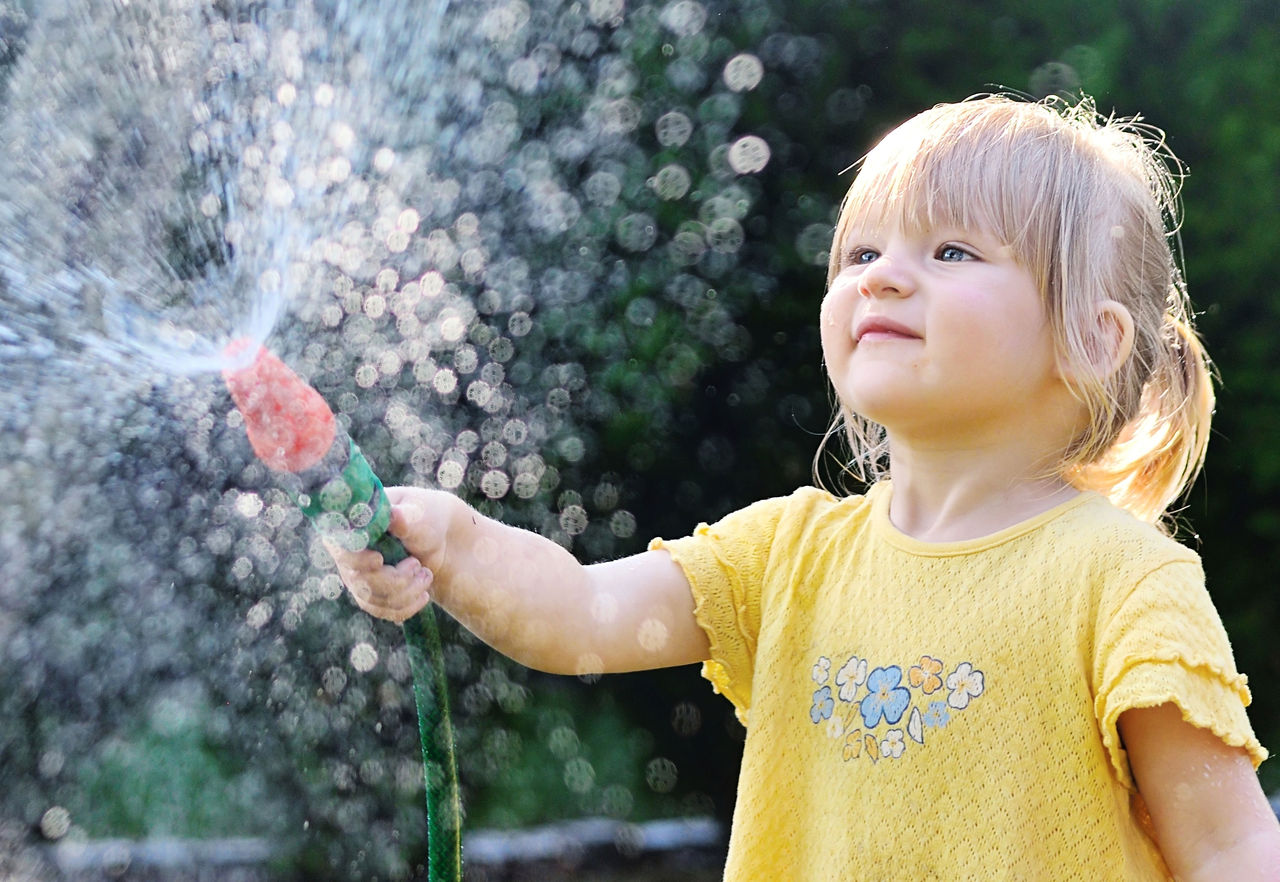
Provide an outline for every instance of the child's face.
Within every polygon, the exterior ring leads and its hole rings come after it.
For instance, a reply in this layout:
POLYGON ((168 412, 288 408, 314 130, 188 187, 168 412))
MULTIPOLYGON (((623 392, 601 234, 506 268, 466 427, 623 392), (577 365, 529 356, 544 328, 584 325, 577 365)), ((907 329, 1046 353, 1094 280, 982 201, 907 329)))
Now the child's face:
POLYGON ((892 439, 910 437, 966 443, 985 433, 1007 433, 1053 415, 1058 424, 1072 399, 1056 368, 1054 344, 1041 296, 1031 274, 1015 260, 1009 248, 988 233, 955 229, 906 232, 895 228, 871 230, 853 228, 842 244, 842 264, 821 307, 821 337, 827 369, 840 399, 847 408, 886 427, 892 439))

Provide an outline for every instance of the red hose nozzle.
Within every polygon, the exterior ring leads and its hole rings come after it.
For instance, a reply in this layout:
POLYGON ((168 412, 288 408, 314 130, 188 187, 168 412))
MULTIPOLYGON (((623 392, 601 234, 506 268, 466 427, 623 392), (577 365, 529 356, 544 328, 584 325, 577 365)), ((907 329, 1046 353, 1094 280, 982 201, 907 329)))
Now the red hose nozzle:
POLYGON ((253 347, 257 351, 248 366, 224 368, 223 376, 231 395, 243 417, 250 442, 256 455, 275 471, 298 472, 318 464, 329 450, 335 438, 335 421, 333 413, 320 395, 270 351, 250 339, 242 338, 231 342, 222 353, 228 362, 243 363, 245 352, 253 347))

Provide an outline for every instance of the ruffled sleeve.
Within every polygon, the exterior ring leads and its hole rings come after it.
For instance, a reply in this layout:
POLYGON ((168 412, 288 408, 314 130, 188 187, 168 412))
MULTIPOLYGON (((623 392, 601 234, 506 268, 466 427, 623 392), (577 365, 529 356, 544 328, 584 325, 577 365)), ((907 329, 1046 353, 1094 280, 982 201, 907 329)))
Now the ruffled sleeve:
POLYGON ((773 540, 788 499, 782 498, 761 501, 731 514, 714 524, 700 524, 691 537, 673 540, 653 539, 650 550, 666 550, 684 570, 693 591, 696 619, 709 638, 710 658, 704 663, 703 674, 717 691, 733 703, 738 719, 746 725, 752 696, 752 683, 761 615, 761 586, 766 576, 773 540))
POLYGON ((1139 581, 1136 587, 1110 610, 1101 610, 1103 624, 1095 643, 1094 674, 1095 711, 1112 765, 1120 781, 1130 790, 1136 789, 1117 728, 1118 717, 1126 710, 1172 703, 1178 706, 1185 720, 1220 737, 1228 745, 1245 748, 1256 768, 1268 755, 1255 736, 1245 711, 1251 700, 1245 676, 1237 672, 1227 634, 1207 592, 1199 565, 1186 560, 1163 565, 1139 581))

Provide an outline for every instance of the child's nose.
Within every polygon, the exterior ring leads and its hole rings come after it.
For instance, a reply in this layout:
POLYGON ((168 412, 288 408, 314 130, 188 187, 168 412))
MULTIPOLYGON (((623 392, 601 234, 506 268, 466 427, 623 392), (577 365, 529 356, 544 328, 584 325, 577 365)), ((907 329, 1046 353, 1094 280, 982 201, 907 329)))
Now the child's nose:
POLYGON ((866 266, 858 277, 858 292, 865 297, 905 297, 914 292, 914 283, 908 268, 904 266, 902 262, 882 253, 866 266))

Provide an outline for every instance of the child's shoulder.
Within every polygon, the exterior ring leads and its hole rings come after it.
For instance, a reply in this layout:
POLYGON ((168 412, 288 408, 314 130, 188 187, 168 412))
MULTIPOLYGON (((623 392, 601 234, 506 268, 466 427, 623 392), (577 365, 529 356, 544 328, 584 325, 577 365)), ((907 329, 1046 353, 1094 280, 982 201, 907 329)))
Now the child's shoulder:
POLYGON ((775 533, 779 530, 804 531, 811 525, 822 522, 830 523, 834 519, 844 521, 866 515, 875 487, 869 493, 840 496, 814 486, 803 486, 786 495, 763 499, 732 512, 711 525, 700 525, 699 532, 717 534, 728 531, 750 533, 758 536, 775 533))
POLYGON ((1101 496, 1089 493, 1089 498, 1073 510, 1072 516, 1063 520, 1059 531, 1062 541, 1077 547, 1083 556, 1105 566, 1114 566, 1124 570, 1156 568, 1168 563, 1199 563, 1199 554, 1158 527, 1140 519, 1101 496))
POLYGON ((1146 543, 1156 547, 1188 549, 1161 527, 1141 519, 1097 493, 1086 493, 1087 498, 1078 510, 1084 526, 1103 535, 1121 541, 1146 543))
POLYGON ((744 511, 757 507, 762 519, 759 523, 763 526, 765 521, 772 521, 772 534, 779 540, 790 538, 794 542, 828 541, 836 537, 846 539, 871 523, 875 507, 874 500, 881 492, 878 485, 873 485, 867 492, 838 495, 828 490, 812 486, 799 487, 787 496, 762 501, 744 511))
POLYGON ((838 495, 826 489, 806 485, 798 488, 788 495, 768 500, 763 500, 759 505, 780 509, 789 517, 812 518, 835 514, 841 516, 856 516, 869 510, 872 501, 879 492, 878 485, 874 485, 864 493, 852 493, 844 495, 838 495))

